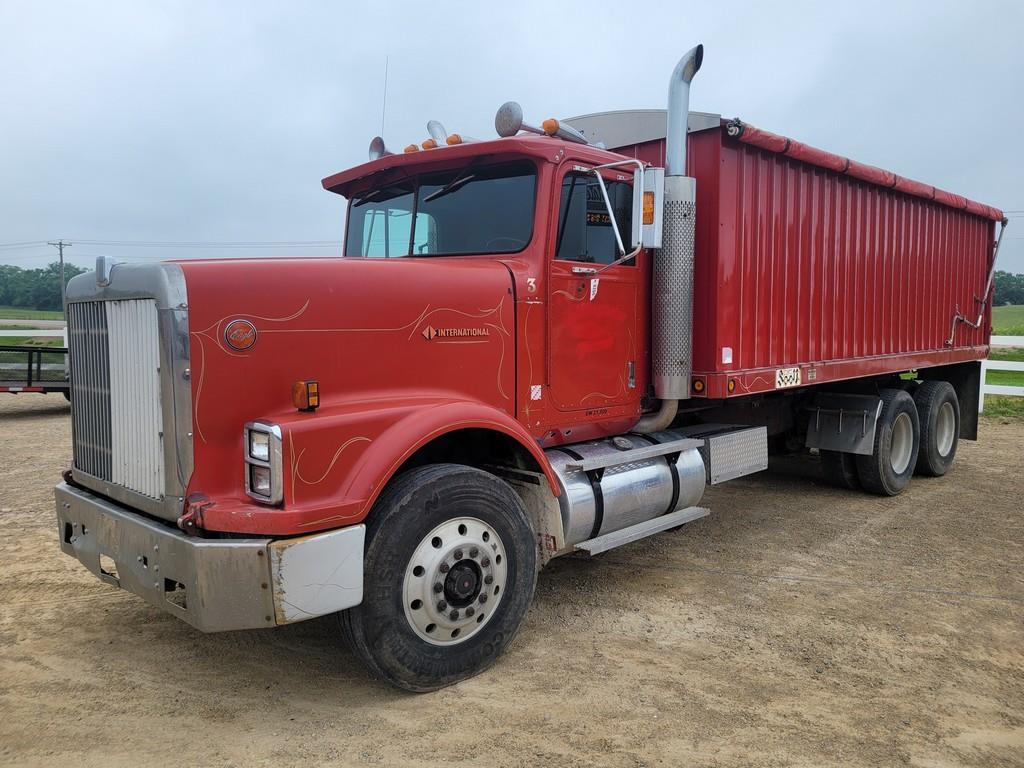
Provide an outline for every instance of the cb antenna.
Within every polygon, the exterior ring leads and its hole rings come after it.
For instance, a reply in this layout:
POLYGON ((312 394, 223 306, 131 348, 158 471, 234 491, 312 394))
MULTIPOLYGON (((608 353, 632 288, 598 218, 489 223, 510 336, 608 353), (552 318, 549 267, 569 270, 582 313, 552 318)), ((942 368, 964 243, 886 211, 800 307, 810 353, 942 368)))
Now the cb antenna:
POLYGON ((385 121, 387 92, 388 76, 389 56, 386 56, 385 63, 382 104, 381 127, 380 135, 383 136, 384 134, 385 121))

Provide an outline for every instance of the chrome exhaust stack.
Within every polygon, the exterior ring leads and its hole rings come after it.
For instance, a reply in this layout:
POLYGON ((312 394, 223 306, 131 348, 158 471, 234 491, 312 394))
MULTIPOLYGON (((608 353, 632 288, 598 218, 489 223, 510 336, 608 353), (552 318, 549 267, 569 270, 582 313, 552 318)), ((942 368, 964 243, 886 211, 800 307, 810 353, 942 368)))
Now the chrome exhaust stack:
POLYGON ((692 314, 694 287, 696 179, 686 176, 686 149, 690 83, 702 64, 703 46, 697 45, 683 56, 675 67, 669 84, 664 215, 664 234, 661 249, 655 251, 654 266, 652 368, 655 395, 663 401, 690 398, 692 366, 692 314))

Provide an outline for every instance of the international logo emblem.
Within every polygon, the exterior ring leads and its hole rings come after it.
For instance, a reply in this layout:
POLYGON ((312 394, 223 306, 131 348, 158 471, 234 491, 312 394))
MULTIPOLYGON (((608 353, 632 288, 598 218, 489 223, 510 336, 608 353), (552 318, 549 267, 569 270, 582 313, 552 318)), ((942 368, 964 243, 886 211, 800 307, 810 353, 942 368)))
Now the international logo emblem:
POLYGON ((477 337, 489 337, 489 329, 485 327, 481 328, 436 328, 429 325, 420 332, 426 340, 430 341, 436 338, 454 338, 477 337))
POLYGON ((247 320, 237 319, 230 322, 225 326, 224 333, 224 339, 228 346, 237 351, 245 351, 251 348, 255 344, 257 337, 257 330, 253 324, 247 320))

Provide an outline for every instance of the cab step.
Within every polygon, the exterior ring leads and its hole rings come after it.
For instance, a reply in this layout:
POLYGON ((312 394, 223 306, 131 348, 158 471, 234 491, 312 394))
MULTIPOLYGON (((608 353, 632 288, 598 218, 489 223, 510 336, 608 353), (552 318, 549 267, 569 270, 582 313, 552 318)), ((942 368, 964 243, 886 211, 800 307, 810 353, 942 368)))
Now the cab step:
POLYGON ((708 509, 694 506, 663 515, 628 527, 581 542, 574 547, 578 551, 583 551, 592 556, 647 537, 654 534, 703 518, 711 514, 708 509))

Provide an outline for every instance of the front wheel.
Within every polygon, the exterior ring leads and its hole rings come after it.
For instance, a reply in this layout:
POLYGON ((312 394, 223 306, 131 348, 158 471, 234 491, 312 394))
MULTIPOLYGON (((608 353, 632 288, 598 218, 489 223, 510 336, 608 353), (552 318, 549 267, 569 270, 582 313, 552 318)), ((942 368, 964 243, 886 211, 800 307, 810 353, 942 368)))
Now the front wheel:
POLYGON ((530 605, 536 581, 536 548, 532 530, 520 499, 503 481, 481 470, 460 465, 438 464, 413 469, 396 479, 380 496, 368 521, 364 571, 363 603, 340 614, 342 631, 352 648, 373 672, 395 685, 413 691, 432 691, 476 674, 491 665, 516 634, 530 605))

